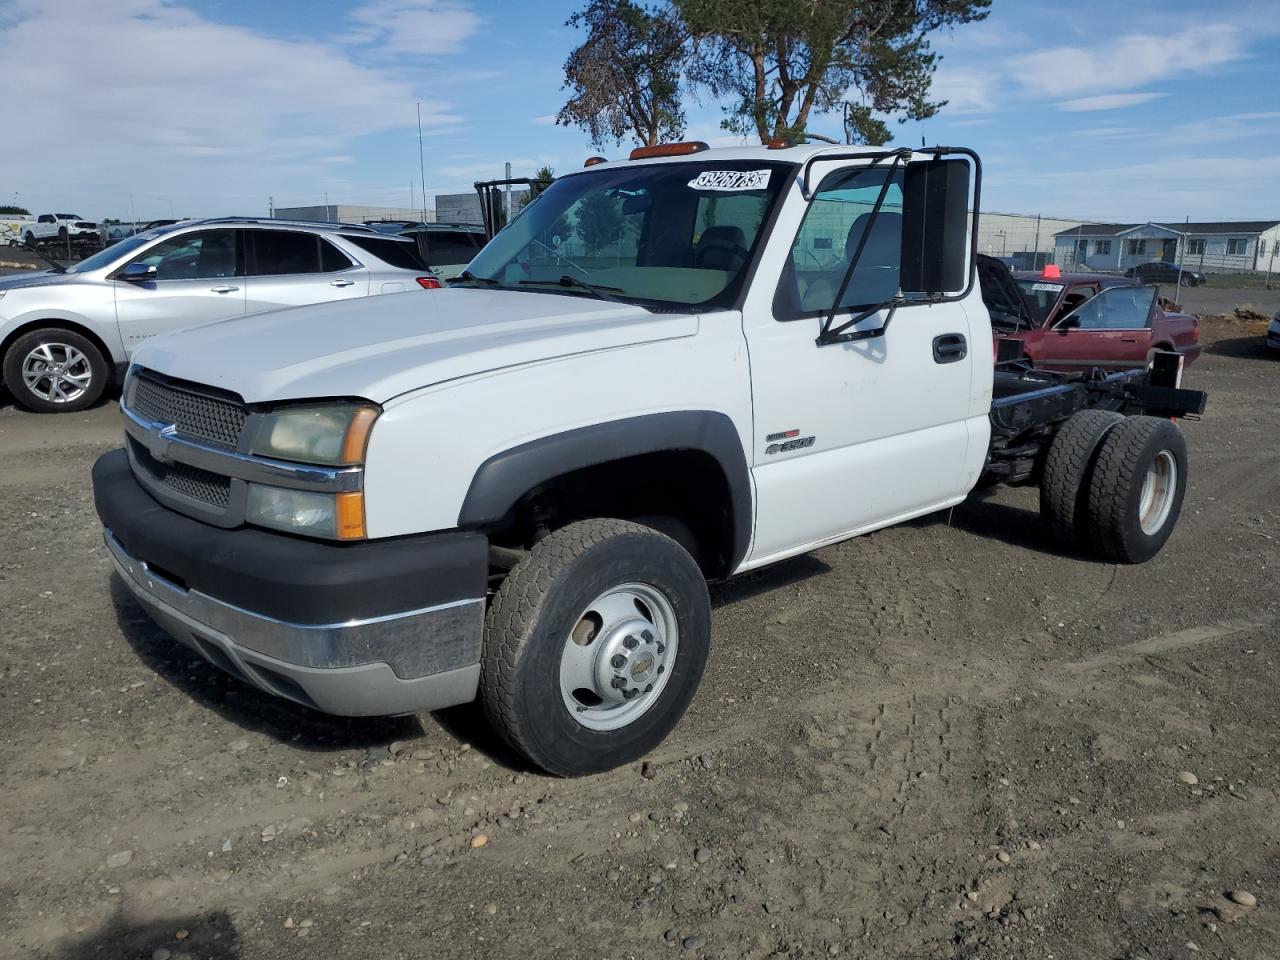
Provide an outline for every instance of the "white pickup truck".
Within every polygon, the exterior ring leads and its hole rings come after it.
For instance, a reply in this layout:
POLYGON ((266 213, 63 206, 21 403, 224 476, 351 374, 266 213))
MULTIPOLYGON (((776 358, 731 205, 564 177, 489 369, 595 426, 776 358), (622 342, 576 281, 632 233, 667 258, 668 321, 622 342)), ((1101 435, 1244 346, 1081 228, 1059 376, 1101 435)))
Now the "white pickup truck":
POLYGON ((580 776, 638 759, 670 733, 696 692, 712 641, 707 583, 958 503, 980 484, 1040 483, 1044 518, 1069 541, 1111 561, 1140 562, 1158 552, 1177 521, 1188 473, 1184 441, 1170 418, 1202 411, 1204 394, 1179 388, 1176 356, 1138 374, 1039 374, 1013 354, 993 363, 991 324, 974 273, 979 159, 966 149, 872 150, 816 146, 711 150, 689 143, 636 150, 628 160, 594 164, 558 180, 487 245, 448 290, 305 307, 150 340, 135 353, 121 401, 127 444, 94 465, 95 497, 115 569, 136 598, 174 638, 247 683, 315 709, 343 715, 405 714, 481 698, 490 720, 515 749, 552 774, 580 776))
POLYGON ((58 213, 40 214, 34 221, 24 225, 22 236, 27 243, 32 245, 50 241, 99 242, 99 225, 74 214, 58 213))

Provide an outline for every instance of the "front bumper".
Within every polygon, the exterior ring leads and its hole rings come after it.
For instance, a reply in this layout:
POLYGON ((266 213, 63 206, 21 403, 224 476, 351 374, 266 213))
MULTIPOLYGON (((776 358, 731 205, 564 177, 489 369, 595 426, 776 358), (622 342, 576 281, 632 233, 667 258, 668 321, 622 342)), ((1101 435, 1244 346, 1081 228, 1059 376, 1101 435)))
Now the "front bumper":
POLYGON ((163 629, 213 664, 265 691, 328 713, 353 716, 402 714, 446 707, 473 699, 477 690, 487 568, 487 543, 482 536, 460 532, 343 546, 247 528, 224 530, 195 521, 154 501, 133 477, 123 450, 100 457, 93 470, 95 497, 111 559, 125 586, 163 629))

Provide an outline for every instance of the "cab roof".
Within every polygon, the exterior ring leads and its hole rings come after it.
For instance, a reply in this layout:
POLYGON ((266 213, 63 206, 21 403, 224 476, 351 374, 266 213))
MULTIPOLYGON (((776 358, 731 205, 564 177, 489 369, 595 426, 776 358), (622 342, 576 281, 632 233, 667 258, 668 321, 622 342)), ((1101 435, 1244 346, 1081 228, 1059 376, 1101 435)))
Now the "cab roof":
MULTIPOLYGON (((685 154, 653 157, 631 160, 625 156, 596 163, 582 169, 570 171, 562 176, 572 176, 583 172, 626 167, 644 164, 664 164, 688 162, 702 163, 720 161, 748 161, 799 164, 825 153, 844 154, 851 152, 883 152, 890 155, 897 148, 889 146, 875 147, 852 145, 834 145, 818 143, 781 148, 770 148, 762 145, 718 147, 685 154)), ((929 149, 916 151, 922 154, 932 153, 929 149)))

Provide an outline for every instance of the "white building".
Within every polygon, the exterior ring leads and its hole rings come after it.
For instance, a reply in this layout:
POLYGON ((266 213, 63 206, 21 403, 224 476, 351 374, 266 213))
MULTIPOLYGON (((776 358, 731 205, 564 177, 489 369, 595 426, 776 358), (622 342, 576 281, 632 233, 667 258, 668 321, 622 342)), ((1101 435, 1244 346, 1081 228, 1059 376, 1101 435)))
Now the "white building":
MULTIPOLYGON (((417 208, 410 208, 341 204, 288 207, 276 207, 273 212, 274 218, 335 223, 356 223, 402 220, 416 222, 423 222, 424 210, 417 208)), ((425 211, 426 221, 434 220, 434 210, 429 206, 425 211)))
POLYGON ((1199 271, 1226 272, 1280 270, 1280 220, 1263 221, 1119 224, 1087 224, 1057 233, 1055 237, 1055 261, 1062 266, 1107 271, 1121 271, 1138 264, 1161 260, 1199 271))

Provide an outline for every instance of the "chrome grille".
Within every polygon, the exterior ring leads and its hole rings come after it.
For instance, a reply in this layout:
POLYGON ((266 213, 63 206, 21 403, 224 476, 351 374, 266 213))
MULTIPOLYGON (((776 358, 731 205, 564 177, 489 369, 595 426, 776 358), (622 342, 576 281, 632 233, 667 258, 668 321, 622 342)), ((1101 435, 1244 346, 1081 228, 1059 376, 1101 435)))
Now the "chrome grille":
POLYGON ((158 486, 177 494, 221 510, 226 510, 230 502, 231 478, 179 462, 165 463, 153 457, 145 447, 132 438, 128 439, 136 474, 145 486, 158 486))
POLYGON ((145 373, 140 373, 134 379, 127 405, 133 412, 149 420, 174 425, 179 435, 232 449, 238 446, 247 415, 245 408, 233 400, 211 395, 152 378, 145 373))
POLYGON ((228 507, 230 496, 230 479, 201 469, 182 464, 171 464, 162 468, 159 479, 167 487, 177 493, 222 509, 228 507))

